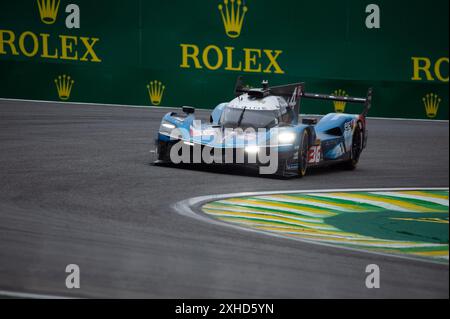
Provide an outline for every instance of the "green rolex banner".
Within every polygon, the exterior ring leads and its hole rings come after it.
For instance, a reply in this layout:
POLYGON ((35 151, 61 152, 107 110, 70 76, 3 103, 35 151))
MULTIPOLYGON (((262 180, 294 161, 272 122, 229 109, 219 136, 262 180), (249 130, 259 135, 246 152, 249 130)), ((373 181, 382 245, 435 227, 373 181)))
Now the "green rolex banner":
MULTIPOLYGON (((374 100, 370 116, 448 120, 448 84, 449 78, 448 31, 448 0, 408 1, 377 0, 370 3, 360 0, 336 1, 281 0, 277 2, 256 0, 122 1, 54 0, 2 1, 0 12, 0 97, 9 98, 140 105, 169 106, 190 105, 201 108, 210 108, 231 98, 236 77, 242 74, 254 87, 267 78, 272 85, 306 81, 306 91, 364 97, 369 86, 374 88, 374 100)), ((305 103, 301 107, 301 113, 320 114, 331 112, 359 112, 358 107, 341 102, 305 103)))

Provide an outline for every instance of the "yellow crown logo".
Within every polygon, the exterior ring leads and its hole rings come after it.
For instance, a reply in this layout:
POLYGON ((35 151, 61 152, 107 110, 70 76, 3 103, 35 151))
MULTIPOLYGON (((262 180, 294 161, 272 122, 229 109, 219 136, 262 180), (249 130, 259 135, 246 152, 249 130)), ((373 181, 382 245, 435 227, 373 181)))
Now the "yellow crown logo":
POLYGON ((151 81, 147 87, 151 103, 156 106, 160 104, 162 99, 165 88, 165 86, 159 81, 151 81))
POLYGON ((218 8, 221 14, 226 33, 230 38, 236 38, 240 35, 245 15, 248 10, 247 6, 243 5, 241 0, 223 0, 224 4, 225 5, 219 4, 218 8))
POLYGON ((440 99, 437 94, 429 93, 431 94, 428 94, 422 99, 425 106, 426 113, 429 118, 435 118, 437 114, 438 110, 441 101, 441 97, 440 99))
MULTIPOLYGON (((346 110, 345 109, 347 103, 346 102, 338 101, 333 101, 334 107, 336 113, 342 113, 346 110)), ((335 90, 333 93, 334 96, 341 97, 347 97, 349 96, 344 90, 338 89, 340 90, 335 90)))
POLYGON ((74 81, 70 76, 62 75, 63 76, 59 76, 53 81, 55 82, 59 98, 62 100, 68 100, 70 96, 74 81))
POLYGON ((37 0, 40 16, 42 22, 46 24, 53 24, 56 20, 57 15, 60 3, 60 0, 37 0))

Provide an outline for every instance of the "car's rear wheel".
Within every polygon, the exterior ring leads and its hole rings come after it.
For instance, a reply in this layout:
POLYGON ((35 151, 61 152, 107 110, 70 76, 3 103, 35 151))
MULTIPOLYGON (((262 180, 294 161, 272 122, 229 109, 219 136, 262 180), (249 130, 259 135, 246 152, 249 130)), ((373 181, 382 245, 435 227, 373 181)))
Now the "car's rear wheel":
POLYGON ((357 122, 353 135, 352 140, 351 158, 346 163, 345 161, 344 167, 348 169, 352 170, 356 168, 359 161, 359 159, 363 149, 364 133, 362 128, 362 124, 361 122, 357 122))
POLYGON ((307 130, 304 130, 301 137, 301 143, 299 147, 298 158, 298 173, 299 177, 302 177, 306 175, 306 173, 308 165, 309 142, 309 135, 307 130))

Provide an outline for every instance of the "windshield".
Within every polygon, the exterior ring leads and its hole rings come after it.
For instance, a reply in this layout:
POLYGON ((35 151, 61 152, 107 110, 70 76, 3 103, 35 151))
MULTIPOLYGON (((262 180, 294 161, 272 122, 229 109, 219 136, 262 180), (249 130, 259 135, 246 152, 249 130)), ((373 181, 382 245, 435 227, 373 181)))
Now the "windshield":
POLYGON ((220 122, 224 127, 228 127, 233 128, 239 127, 244 129, 250 127, 255 129, 262 128, 270 128, 276 126, 278 123, 278 110, 256 110, 240 108, 232 108, 228 107, 223 110, 220 122))

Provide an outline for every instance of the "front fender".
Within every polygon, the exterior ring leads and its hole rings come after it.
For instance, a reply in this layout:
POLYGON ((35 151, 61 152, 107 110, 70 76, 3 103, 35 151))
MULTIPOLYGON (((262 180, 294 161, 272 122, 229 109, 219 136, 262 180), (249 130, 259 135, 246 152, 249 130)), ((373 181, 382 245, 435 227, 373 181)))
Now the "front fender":
POLYGON ((223 111, 225 107, 226 107, 228 103, 221 103, 215 107, 211 114, 211 123, 214 125, 218 125, 223 111))

